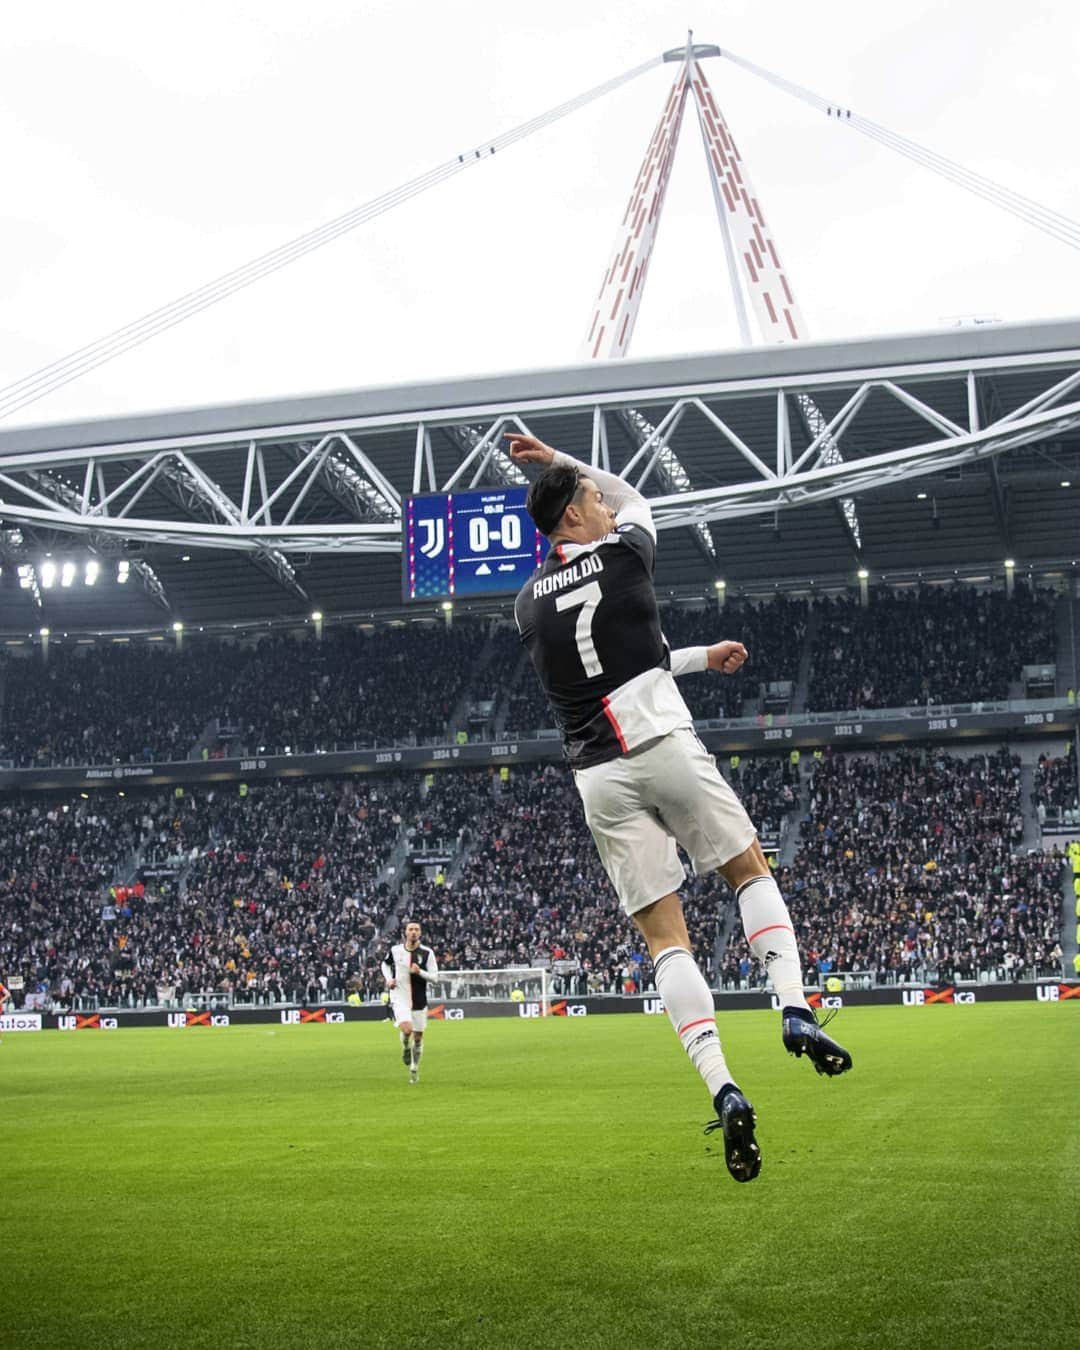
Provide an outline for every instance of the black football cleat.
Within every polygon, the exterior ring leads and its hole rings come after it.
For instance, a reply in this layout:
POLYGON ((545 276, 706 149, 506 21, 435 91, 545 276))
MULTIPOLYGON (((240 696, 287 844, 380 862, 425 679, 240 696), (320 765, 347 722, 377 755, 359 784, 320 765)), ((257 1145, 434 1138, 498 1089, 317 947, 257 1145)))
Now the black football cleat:
POLYGON ((707 1135, 718 1129, 723 1131, 726 1164, 730 1174, 737 1182, 749 1182, 757 1176, 761 1167, 761 1152, 754 1135, 756 1117, 751 1105, 737 1088, 730 1088, 713 1099, 718 1118, 704 1127, 707 1135))
POLYGON ((785 1009, 782 1021, 782 1037, 785 1048, 796 1057, 807 1056, 819 1075, 836 1076, 852 1069, 852 1058, 849 1052, 828 1036, 818 1024, 811 1010, 785 1009))

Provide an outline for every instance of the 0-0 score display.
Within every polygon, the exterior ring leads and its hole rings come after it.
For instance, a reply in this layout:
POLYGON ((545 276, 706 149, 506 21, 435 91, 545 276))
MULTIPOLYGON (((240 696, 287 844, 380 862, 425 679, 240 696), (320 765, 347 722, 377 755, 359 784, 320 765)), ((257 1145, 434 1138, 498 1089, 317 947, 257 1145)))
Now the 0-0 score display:
POLYGON ((434 599, 517 592, 547 554, 548 546, 525 510, 526 487, 511 487, 409 497, 406 501, 403 547, 403 595, 406 600, 434 599))

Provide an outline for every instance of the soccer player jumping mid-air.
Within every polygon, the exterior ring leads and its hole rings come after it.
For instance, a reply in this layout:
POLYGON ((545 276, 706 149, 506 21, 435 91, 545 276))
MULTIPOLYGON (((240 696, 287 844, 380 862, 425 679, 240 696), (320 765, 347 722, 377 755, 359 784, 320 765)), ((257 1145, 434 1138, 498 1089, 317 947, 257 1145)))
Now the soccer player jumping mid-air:
POLYGON ((717 1034, 712 995, 693 955, 678 890, 686 877, 675 846, 682 844, 698 874, 718 869, 735 892, 747 942, 768 973, 782 1007, 782 1042, 791 1054, 807 1057, 819 1073, 833 1076, 851 1069, 851 1056, 819 1027, 804 995, 801 964, 791 919, 747 813, 694 732, 692 717, 672 677, 705 668, 730 674, 742 667, 748 652, 733 640, 671 653, 662 634, 653 580, 657 534, 646 499, 618 476, 584 465, 527 434, 510 434, 510 454, 517 464, 542 468, 528 492, 527 510, 552 549, 516 598, 516 624, 556 718, 590 831, 621 904, 644 936, 652 959, 655 983, 682 1044, 709 1089, 717 1117, 705 1130, 722 1129, 728 1170, 737 1181, 751 1181, 761 1168, 753 1108, 732 1079, 717 1034))
POLYGON ((394 945, 380 966, 389 992, 393 1019, 400 1033, 403 1063, 409 1070, 409 1083, 416 1084, 419 1080, 419 1068, 427 1019, 427 984, 439 975, 434 950, 421 944, 421 925, 410 920, 404 927, 404 942, 394 945))

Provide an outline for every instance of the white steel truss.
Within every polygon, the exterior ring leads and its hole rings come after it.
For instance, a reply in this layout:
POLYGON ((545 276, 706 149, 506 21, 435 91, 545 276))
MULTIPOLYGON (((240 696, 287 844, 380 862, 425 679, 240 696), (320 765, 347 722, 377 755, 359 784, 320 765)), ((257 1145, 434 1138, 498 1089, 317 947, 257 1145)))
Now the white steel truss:
MULTIPOLYGON (((660 529, 699 527, 732 517, 786 511, 808 503, 844 498, 1003 454, 1016 447, 1054 441, 1080 428, 1080 346, 1061 351, 974 359, 940 359, 793 375, 657 383, 628 389, 531 397, 528 379, 490 401, 455 407, 452 399, 419 410, 270 426, 230 438, 208 433, 28 452, 0 442, 0 514, 6 531, 22 525, 106 542, 115 539, 232 549, 257 557, 340 552, 395 553, 401 545, 400 489, 452 491, 511 479, 499 444, 506 429, 544 432, 553 415, 569 427, 594 464, 610 466, 647 491, 660 529), (340 493, 333 495, 334 519, 303 520, 302 509, 323 487, 329 451, 364 481, 347 512, 340 493), (1008 406, 985 397, 985 387, 1005 383, 1016 374, 1039 391, 1008 406), (392 463, 377 450, 388 432, 416 447, 392 463), (612 464, 613 429, 624 444, 629 426, 634 429, 631 454, 620 467, 612 464), (454 467, 437 475, 431 437, 438 432, 444 466, 447 445, 453 445, 454 467), (139 514, 163 476, 171 490, 157 495, 155 511, 172 502, 170 514, 139 514), (811 399, 821 421, 808 427, 798 416, 801 399, 811 399), (666 448, 678 450, 683 477, 664 462, 666 448), (890 417, 887 448, 879 445, 884 416, 890 417)), ((581 389, 588 389, 589 368, 579 371, 581 389)))

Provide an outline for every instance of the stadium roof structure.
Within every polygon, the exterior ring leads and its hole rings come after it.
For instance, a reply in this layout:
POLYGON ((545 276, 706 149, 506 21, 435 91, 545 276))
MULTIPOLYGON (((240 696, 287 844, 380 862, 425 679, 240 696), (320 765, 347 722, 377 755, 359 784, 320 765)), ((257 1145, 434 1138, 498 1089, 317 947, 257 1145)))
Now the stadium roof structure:
POLYGON ((0 631, 24 635, 41 627, 77 633, 305 619, 315 607, 331 618, 401 608, 401 501, 406 494, 520 481, 521 475, 500 449, 502 432, 522 429, 626 477, 650 497, 661 533, 658 586, 679 594, 708 594, 721 577, 733 591, 852 584, 860 567, 874 578, 1001 572, 1007 557, 1020 569, 1073 568, 1080 559, 1080 319, 1021 325, 998 324, 840 342, 806 342, 659 359, 595 361, 568 367, 0 431, 0 631), (48 554, 59 571, 70 560, 76 584, 41 589, 40 566, 48 554), (95 586, 80 582, 88 559, 98 562, 95 586), (840 502, 858 503, 855 530, 840 502), (117 569, 126 560, 127 585, 116 585, 117 569))
POLYGON ((697 44, 687 41, 198 288, 0 390, 2 418, 375 216, 459 173, 664 62, 675 72, 630 194, 583 344, 584 365, 0 432, 0 632, 90 632, 247 624, 368 615, 401 608, 402 499, 407 495, 525 481, 501 448, 504 431, 525 430, 627 478, 650 497, 663 538, 656 581, 673 594, 708 595, 717 581, 748 592, 851 584, 857 576, 998 575, 1009 569, 1076 567, 1076 497, 1080 490, 1080 320, 976 327, 838 342, 813 343, 757 189, 702 68, 706 59, 726 58, 818 110, 838 132, 866 135, 1078 250, 1080 224, 713 44, 697 44), (628 356, 680 134, 689 108, 697 118, 743 349, 638 361, 628 356))

